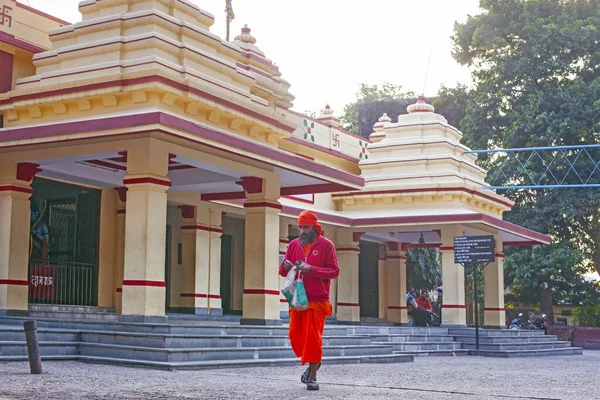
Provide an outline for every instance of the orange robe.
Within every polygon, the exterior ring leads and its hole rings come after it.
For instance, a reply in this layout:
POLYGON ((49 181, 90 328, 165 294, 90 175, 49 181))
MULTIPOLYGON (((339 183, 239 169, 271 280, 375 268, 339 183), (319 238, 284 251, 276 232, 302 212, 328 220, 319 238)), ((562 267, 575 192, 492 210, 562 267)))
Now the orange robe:
MULTIPOLYGON (((301 359, 302 366, 306 363, 319 363, 322 359, 322 336, 324 329, 326 317, 332 315, 332 306, 330 302, 309 302, 309 309, 302 311, 297 311, 290 308, 289 336, 292 348, 297 357, 301 359)), ((311 244, 307 244, 304 248, 305 253, 308 254, 311 244)))

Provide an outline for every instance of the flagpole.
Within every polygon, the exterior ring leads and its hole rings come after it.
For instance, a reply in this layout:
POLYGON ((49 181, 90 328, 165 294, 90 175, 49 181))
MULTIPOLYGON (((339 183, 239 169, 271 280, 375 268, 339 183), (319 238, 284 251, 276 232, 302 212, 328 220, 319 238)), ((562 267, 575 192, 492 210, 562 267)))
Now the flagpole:
POLYGON ((232 9, 231 0, 226 0, 226 41, 229 41, 230 35, 230 31, 231 13, 232 9))

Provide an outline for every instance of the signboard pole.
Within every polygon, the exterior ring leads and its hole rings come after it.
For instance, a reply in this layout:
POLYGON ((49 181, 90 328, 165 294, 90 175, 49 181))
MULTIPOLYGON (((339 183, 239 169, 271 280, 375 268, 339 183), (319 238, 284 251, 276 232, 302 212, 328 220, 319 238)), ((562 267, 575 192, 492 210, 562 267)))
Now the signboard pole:
POLYGON ((454 262, 468 268, 472 268, 474 287, 474 301, 475 317, 476 355, 479 355, 480 340, 479 329, 478 278, 477 271, 481 265, 483 270, 490 262, 495 262, 495 239, 493 235, 482 235, 480 236, 466 236, 454 237, 454 262))
POLYGON ((474 292, 474 299, 475 317, 476 339, 476 355, 479 356, 479 318, 478 295, 478 286, 477 275, 478 263, 472 263, 471 266, 473 270, 474 292))

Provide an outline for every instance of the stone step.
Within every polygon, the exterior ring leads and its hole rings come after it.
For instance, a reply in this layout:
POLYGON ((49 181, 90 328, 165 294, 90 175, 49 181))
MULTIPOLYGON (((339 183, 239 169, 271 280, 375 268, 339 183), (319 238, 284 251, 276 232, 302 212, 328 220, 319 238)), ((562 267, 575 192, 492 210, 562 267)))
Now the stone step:
MULTIPOLYGON (((558 340, 556 335, 547 335, 546 336, 514 337, 507 337, 491 336, 493 337, 486 336, 480 337, 480 343, 493 344, 506 344, 525 343, 529 343, 536 342, 534 343, 547 342, 554 342, 558 340)), ((464 343, 476 343, 476 340, 475 336, 454 336, 455 340, 464 343)))
POLYGON ((442 335, 434 334, 430 335, 420 334, 391 334, 389 335, 370 335, 373 341, 384 342, 409 342, 413 341, 422 342, 430 341, 437 342, 454 342, 455 340, 453 336, 447 335, 442 335))
MULTIPOLYGON (((78 355, 78 343, 57 341, 55 342, 39 342, 40 349, 40 353, 42 356, 49 355, 78 355)), ((27 346, 25 341, 0 341, 0 357, 11 356, 27 356, 28 354, 27 346)))
MULTIPOLYGON (((545 335, 544 331, 538 330, 519 330, 497 329, 480 329, 480 336, 509 337, 524 336, 543 336, 545 335)), ((475 336, 476 332, 475 328, 448 328, 448 335, 461 336, 475 336)))
POLYGON ((119 321, 120 315, 112 312, 100 313, 75 312, 69 311, 51 312, 45 311, 29 311, 29 318, 31 319, 46 318, 66 320, 84 320, 107 321, 119 321))
MULTIPOLYGON (((38 329, 38 341, 79 341, 79 331, 52 329, 38 329)), ((23 327, 15 326, 0 326, 0 341, 23 341, 26 339, 23 327)))
MULTIPOLYGON (((521 350, 537 350, 556 349, 567 348, 571 347, 571 342, 561 342, 557 341, 555 342, 550 342, 515 344, 480 344, 480 350, 500 351, 521 350)), ((476 344, 471 344, 463 343, 463 349, 476 350, 476 344)))
MULTIPOLYGON (((89 356, 115 358, 123 358, 135 360, 144 360, 166 362, 209 361, 228 360, 293 358, 295 356, 290 346, 280 347, 215 348, 188 348, 184 349, 166 348, 158 348, 104 344, 98 343, 80 343, 78 353, 82 356, 89 356)), ((323 346, 323 357, 388 355, 392 354, 392 347, 388 345, 370 345, 366 346, 323 346)))
MULTIPOLYGON (((578 355, 583 355, 583 349, 579 347, 564 347, 566 348, 561 348, 537 350, 508 350, 500 351, 486 350, 484 351, 480 350, 479 355, 489 357, 501 357, 505 358, 518 357, 528 357, 551 356, 578 355)), ((475 352, 471 350, 471 354, 475 356, 475 352)))
MULTIPOLYGON (((190 348, 213 347, 251 347, 290 346, 288 335, 194 335, 160 334, 117 332, 87 331, 81 331, 81 342, 84 342, 162 348, 190 348)), ((355 345, 371 345, 371 338, 367 336, 323 336, 323 345, 328 346, 355 345)))
MULTIPOLYGON (((77 355, 63 355, 65 356, 57 355, 41 355, 41 361, 77 361, 80 357, 77 355)), ((29 360, 28 356, 4 356, 0 355, 0 362, 28 362, 29 360)))
MULTIPOLYGON (((397 351, 408 352, 412 352, 437 350, 450 351, 459 350, 463 349, 462 344, 455 342, 393 342, 391 344, 394 353, 397 351)), ((390 344, 390 342, 373 342, 374 345, 390 344)))
POLYGON ((408 354, 413 355, 417 357, 428 356, 466 356, 471 355, 471 351, 463 349, 455 349, 453 350, 428 350, 406 351, 395 351, 392 353, 397 354, 404 355, 408 354))
POLYGON ((88 314, 101 313, 109 313, 117 315, 114 308, 107 307, 87 306, 58 305, 54 305, 30 304, 28 307, 29 312, 57 312, 84 313, 88 314))
POLYGON ((399 335, 407 335, 411 334, 422 335, 448 335, 448 328, 430 327, 414 327, 384 326, 357 326, 355 327, 348 327, 348 334, 359 334, 382 335, 390 335, 394 334, 399 335))
MULTIPOLYGON (((113 364, 124 366, 141 367, 168 370, 193 370, 226 368, 292 366, 298 366, 300 364, 297 358, 276 359, 258 359, 236 360, 206 361, 182 362, 162 362, 103 357, 83 356, 76 358, 81 361, 90 363, 113 364)), ((393 363, 414 362, 414 356, 409 354, 390 354, 388 355, 360 356, 326 357, 325 355, 321 361, 326 365, 349 364, 393 363)))

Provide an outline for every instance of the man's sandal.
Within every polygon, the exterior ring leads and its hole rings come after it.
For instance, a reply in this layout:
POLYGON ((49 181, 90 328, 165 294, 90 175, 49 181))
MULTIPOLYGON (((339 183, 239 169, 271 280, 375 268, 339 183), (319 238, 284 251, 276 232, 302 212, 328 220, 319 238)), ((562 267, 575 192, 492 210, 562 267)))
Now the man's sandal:
POLYGON ((307 390, 319 390, 319 384, 315 381, 317 380, 310 380, 306 383, 307 387, 307 390))
MULTIPOLYGON (((301 382, 306 384, 307 383, 309 382, 310 374, 310 365, 302 375, 301 378, 301 382)), ((317 367, 317 371, 318 371, 321 365, 321 363, 319 363, 317 367)), ((318 389, 318 385, 317 383, 317 387, 318 389)), ((316 390, 318 390, 317 388, 316 390)))

